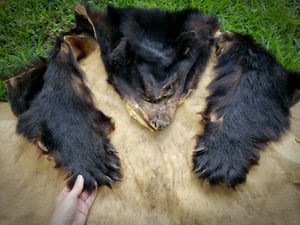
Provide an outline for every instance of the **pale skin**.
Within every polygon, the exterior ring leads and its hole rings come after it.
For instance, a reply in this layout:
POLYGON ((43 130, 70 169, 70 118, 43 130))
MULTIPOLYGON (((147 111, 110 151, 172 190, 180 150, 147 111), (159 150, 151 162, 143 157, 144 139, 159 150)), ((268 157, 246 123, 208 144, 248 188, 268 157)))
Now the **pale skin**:
POLYGON ((55 203, 55 207, 49 225, 85 225, 89 210, 93 203, 97 194, 97 189, 95 189, 91 192, 83 191, 84 181, 83 177, 80 174, 77 178, 75 183, 72 189, 69 189, 66 185, 57 197, 55 203))

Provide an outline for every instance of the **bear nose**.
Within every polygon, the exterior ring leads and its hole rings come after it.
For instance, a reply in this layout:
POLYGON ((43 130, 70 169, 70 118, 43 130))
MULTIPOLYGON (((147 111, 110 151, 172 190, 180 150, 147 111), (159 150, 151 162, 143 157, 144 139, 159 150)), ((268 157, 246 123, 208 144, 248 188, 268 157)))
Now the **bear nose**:
POLYGON ((162 130, 170 124, 170 121, 165 119, 161 119, 156 116, 156 117, 153 118, 150 122, 150 124, 154 130, 162 130))

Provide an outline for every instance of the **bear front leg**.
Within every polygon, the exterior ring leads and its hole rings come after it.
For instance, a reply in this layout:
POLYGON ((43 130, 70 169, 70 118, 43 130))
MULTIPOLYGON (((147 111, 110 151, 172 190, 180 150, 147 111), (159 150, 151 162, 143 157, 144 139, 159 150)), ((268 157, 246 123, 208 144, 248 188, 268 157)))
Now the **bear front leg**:
POLYGON ((235 187, 239 183, 245 181, 248 168, 252 165, 257 163, 259 156, 257 146, 246 136, 240 135, 240 133, 232 134, 226 133, 226 131, 222 129, 222 124, 215 122, 209 122, 206 126, 205 132, 198 137, 196 147, 193 156, 194 172, 199 173, 201 178, 207 178, 210 184, 217 184, 224 183, 231 187, 235 187))
POLYGON ((85 75, 79 66, 71 44, 62 37, 57 42, 52 53, 48 59, 45 73, 43 74, 43 85, 41 89, 30 102, 30 107, 24 112, 19 115, 18 119, 17 132, 42 147, 44 153, 53 156, 57 168, 61 169, 67 173, 68 185, 72 187, 76 178, 80 173, 84 178, 84 188, 89 191, 98 186, 102 185, 106 185, 110 186, 112 181, 119 181, 121 178, 120 165, 120 161, 114 148, 110 142, 108 135, 115 128, 110 118, 105 115, 95 107, 91 93, 84 81, 85 75))

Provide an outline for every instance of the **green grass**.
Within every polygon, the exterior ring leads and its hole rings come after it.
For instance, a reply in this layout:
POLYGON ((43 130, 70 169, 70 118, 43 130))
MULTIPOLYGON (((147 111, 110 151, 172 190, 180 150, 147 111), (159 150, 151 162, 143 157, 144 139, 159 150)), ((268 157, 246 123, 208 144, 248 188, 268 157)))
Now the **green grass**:
MULTIPOLYGON (((276 55, 279 61, 285 66, 290 69, 300 70, 300 2, 297 0, 251 0, 247 1, 239 0, 225 0, 221 1, 201 0, 172 0, 168 1, 154 0, 147 1, 137 0, 97 0, 88 2, 99 8, 104 8, 109 4, 122 7, 133 5, 139 7, 157 7, 162 9, 177 10, 188 7, 201 9, 203 12, 216 15, 220 20, 222 24, 221 30, 231 30, 239 32, 251 34, 256 40, 276 55)), ((1 79, 12 76, 22 67, 29 64, 38 56, 45 56, 51 47, 55 38, 60 32, 67 31, 73 27, 73 6, 80 1, 70 0, 55 0, 51 1, 41 0, 0 0, 0 101, 6 101, 6 91, 1 79)))

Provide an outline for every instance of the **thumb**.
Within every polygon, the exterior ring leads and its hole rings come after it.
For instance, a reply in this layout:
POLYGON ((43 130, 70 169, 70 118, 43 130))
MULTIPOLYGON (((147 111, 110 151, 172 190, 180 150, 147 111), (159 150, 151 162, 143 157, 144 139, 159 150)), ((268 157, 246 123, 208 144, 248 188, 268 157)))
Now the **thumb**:
POLYGON ((80 195, 83 190, 84 184, 84 180, 82 176, 83 175, 78 175, 73 187, 71 191, 70 190, 70 194, 73 196, 77 196, 76 197, 80 195))

